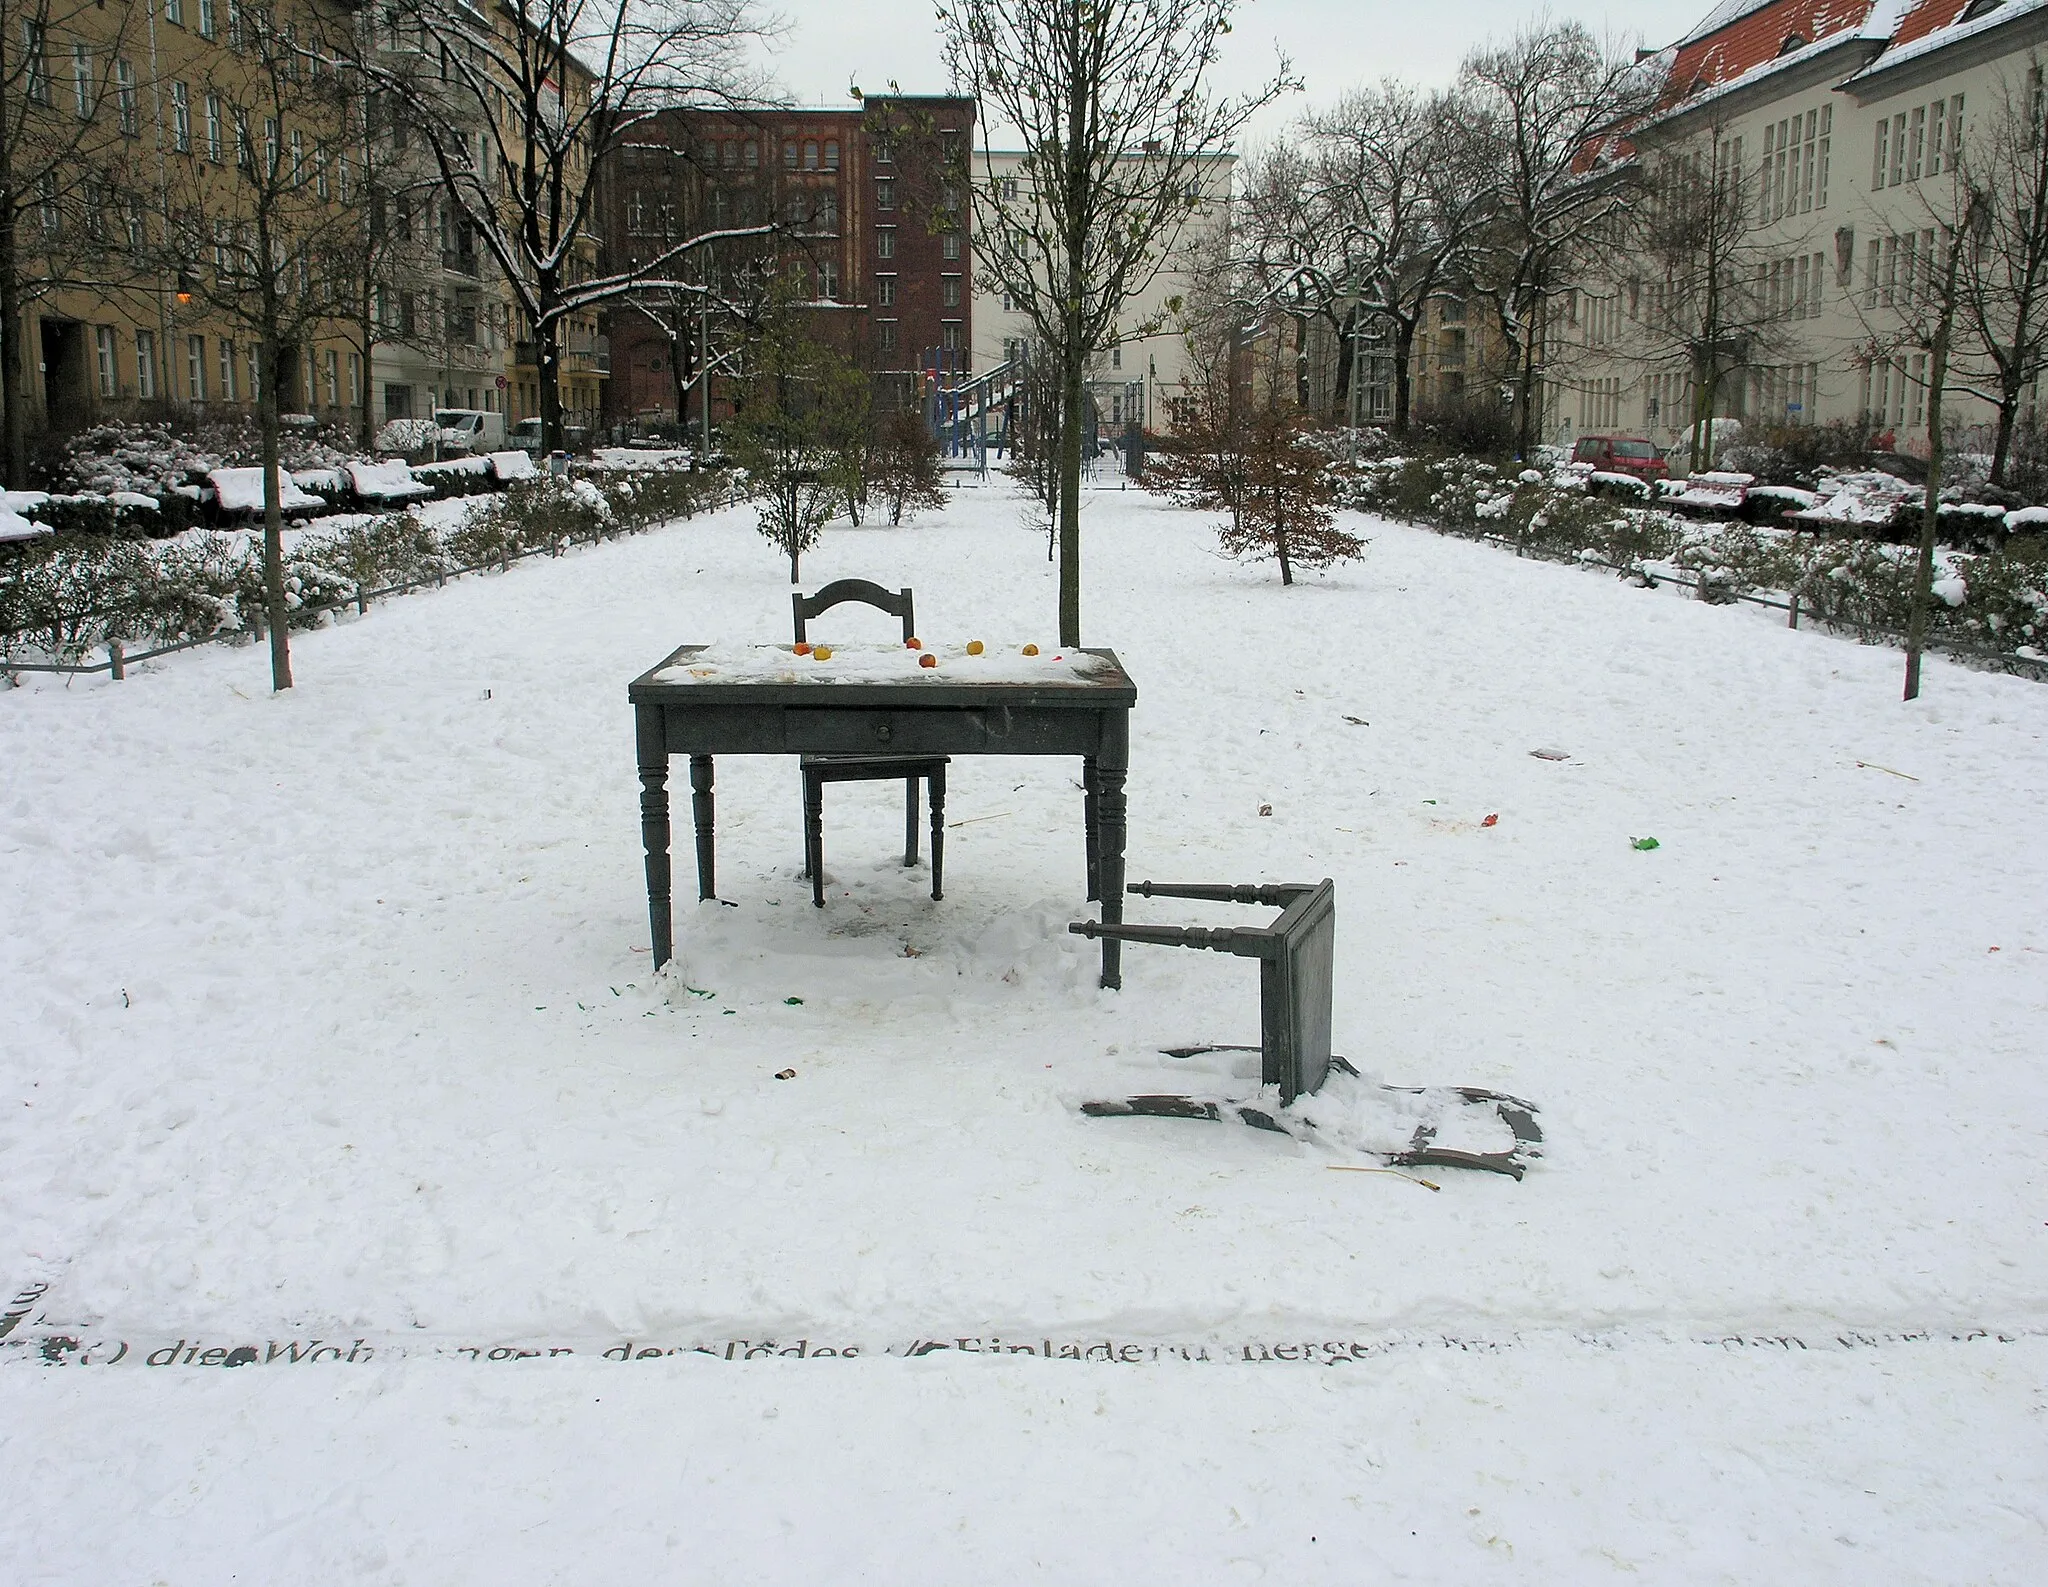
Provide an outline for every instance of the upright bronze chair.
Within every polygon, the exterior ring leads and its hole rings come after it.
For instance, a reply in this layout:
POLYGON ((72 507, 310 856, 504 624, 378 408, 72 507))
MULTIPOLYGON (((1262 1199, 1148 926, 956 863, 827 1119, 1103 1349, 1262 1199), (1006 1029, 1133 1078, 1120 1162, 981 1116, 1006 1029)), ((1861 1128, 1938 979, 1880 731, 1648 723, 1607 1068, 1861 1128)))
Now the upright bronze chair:
MULTIPOLYGON (((904 780, 906 793, 905 867, 918 863, 918 781, 923 778, 928 788, 932 867, 932 899, 942 899, 945 779, 949 756, 929 754, 807 754, 801 758, 805 829, 805 875, 811 880, 814 906, 823 908, 822 819, 823 787, 827 782, 904 780)), ((912 590, 906 588, 893 593, 867 580, 847 579, 830 583, 812 595, 792 594, 795 642, 806 643, 808 621, 843 603, 864 604, 900 618, 904 640, 915 636, 912 590)))

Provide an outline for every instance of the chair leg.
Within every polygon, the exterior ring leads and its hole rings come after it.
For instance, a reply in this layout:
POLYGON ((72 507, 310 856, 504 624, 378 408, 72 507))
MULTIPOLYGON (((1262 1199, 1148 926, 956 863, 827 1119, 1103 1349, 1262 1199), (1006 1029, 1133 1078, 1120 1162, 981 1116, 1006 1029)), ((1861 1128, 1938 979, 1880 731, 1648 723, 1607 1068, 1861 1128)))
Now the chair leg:
POLYGON ((805 779, 805 817, 807 860, 815 907, 822 909, 824 905, 822 839, 822 800, 823 778, 808 775, 805 779))
POLYGON ((930 838, 932 862, 932 898, 936 901, 943 899, 943 868, 945 785, 945 772, 943 767, 934 767, 928 778, 931 829, 930 838))
POLYGON ((918 778, 906 778, 906 831, 904 862, 906 868, 916 866, 919 853, 918 778))

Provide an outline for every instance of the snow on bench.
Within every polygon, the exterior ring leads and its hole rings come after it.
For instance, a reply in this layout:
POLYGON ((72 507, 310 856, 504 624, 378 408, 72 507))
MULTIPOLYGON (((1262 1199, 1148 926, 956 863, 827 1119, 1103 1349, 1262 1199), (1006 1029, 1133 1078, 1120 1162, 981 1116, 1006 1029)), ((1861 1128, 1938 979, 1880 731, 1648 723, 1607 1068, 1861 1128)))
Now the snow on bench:
POLYGON ((45 526, 31 522, 10 509, 0 507, 0 542, 23 541, 52 532, 45 526))
POLYGON ((388 504, 419 499, 433 495, 433 487, 415 479, 408 465, 401 460, 376 464, 353 462, 345 466, 352 490, 361 500, 388 504))
POLYGON ((326 497, 338 496, 348 489, 347 478, 342 470, 330 468, 310 468, 293 471, 292 478, 301 489, 326 497))
MULTIPOLYGON (((221 511, 231 513, 251 513, 264 511, 264 469, 259 467, 220 468, 209 471, 207 478, 216 495, 221 511)), ((323 508, 326 502, 300 489, 291 476, 280 471, 279 478, 280 509, 284 512, 323 508)))
POLYGON ((539 477, 532 455, 523 450, 507 450, 489 453, 483 460, 489 467, 492 474, 500 484, 508 484, 514 481, 539 477))

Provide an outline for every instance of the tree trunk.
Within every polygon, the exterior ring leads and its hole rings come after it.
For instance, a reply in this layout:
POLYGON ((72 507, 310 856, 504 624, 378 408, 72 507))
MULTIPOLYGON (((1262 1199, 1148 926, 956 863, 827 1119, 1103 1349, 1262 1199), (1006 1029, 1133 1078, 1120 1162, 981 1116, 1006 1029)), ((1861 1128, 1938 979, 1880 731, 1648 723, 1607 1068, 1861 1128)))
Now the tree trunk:
POLYGON ((549 454, 564 447, 560 393, 560 319, 546 319, 534 325, 537 378, 541 411, 542 451, 549 454))
POLYGON ((1921 537, 1914 576, 1908 626, 1903 700, 1914 701, 1920 693, 1921 665, 1932 596, 1934 554, 1938 530, 1938 509, 1943 460, 1942 419, 1942 394, 1946 379, 1960 253, 1969 225, 1967 217, 1951 239, 1942 307, 1931 348, 1928 401, 1929 454, 1921 537))
POLYGON ((362 364, 359 374, 358 441, 360 447, 367 455, 374 446, 375 427, 373 413, 372 381, 373 349, 376 344, 374 291, 369 282, 369 273, 366 268, 363 288, 358 307, 358 326, 362 364))
POLYGON ((262 338, 262 384, 257 396, 264 486, 264 543, 263 564, 269 644, 274 692, 293 687, 289 649, 289 630, 283 568, 278 406, 279 351, 275 331, 267 328, 262 338))
POLYGON ((1532 315, 1530 324, 1524 326, 1516 400, 1518 411, 1516 430, 1516 456, 1525 461, 1531 452, 1535 423, 1533 409, 1536 375, 1535 332, 1532 315))
POLYGON ((1272 490, 1272 506, 1276 549, 1281 571, 1283 586, 1291 586, 1293 581, 1286 528, 1282 512, 1282 490, 1277 478, 1272 490))
POLYGON ((0 465, 7 488, 26 488, 26 359, 24 355, 23 295, 19 273, 18 239, 12 203, 0 203, 0 465))
POLYGON ((1412 415, 1412 381, 1411 362, 1415 328, 1414 320, 1397 317, 1395 323, 1394 374, 1394 430, 1397 435, 1405 438, 1409 432, 1412 415))
POLYGON ((2017 389, 2007 390, 2002 387, 1998 406, 1993 457, 1989 477, 1989 484, 1999 487, 2004 485, 2020 396, 2017 389))

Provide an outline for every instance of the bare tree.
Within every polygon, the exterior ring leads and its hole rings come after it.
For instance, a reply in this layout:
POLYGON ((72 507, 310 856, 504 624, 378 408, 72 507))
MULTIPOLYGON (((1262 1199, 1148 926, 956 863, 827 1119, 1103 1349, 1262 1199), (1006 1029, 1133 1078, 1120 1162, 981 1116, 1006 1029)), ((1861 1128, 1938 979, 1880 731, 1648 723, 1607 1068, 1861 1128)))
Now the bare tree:
POLYGON ((1960 294, 1958 362, 1974 376, 1972 383, 1997 413, 1990 477, 1992 484, 2004 484, 2016 422, 2025 395, 2048 368, 2048 99, 2044 99, 2042 63, 2034 56, 2022 81, 2005 80, 1998 99, 1973 129, 1967 145, 1958 136, 1952 148, 1962 156, 1957 178, 1981 197, 1981 245, 1964 251, 1958 260, 1960 294))
POLYGON ((758 98, 742 52, 764 33, 748 0, 510 0, 480 9, 460 0, 415 0, 395 17, 401 37, 360 53, 358 65, 372 85, 403 100, 426 141, 445 191, 485 252, 495 261, 534 340, 544 446, 553 450, 561 441, 560 358, 568 323, 640 289, 694 286, 686 260, 723 240, 772 233, 768 223, 677 236, 644 259, 596 261, 597 212, 611 156, 652 133, 659 111, 678 104, 738 105, 758 98))
POLYGON ((1477 228, 1494 204, 1467 96, 1455 91, 1426 94, 1390 81, 1346 96, 1327 112, 1310 116, 1305 123, 1311 197, 1304 214, 1340 260, 1327 274, 1323 289, 1345 305, 1337 392, 1342 398, 1357 373, 1350 368, 1361 316, 1377 316, 1392 334, 1393 429, 1406 433, 1412 405, 1411 354, 1429 300, 1467 274, 1477 228))
POLYGON ((240 17, 240 53, 224 57, 220 72, 200 81, 209 117, 203 140, 195 139, 191 158, 174 162, 166 179, 169 219, 155 267, 177 283, 179 301, 196 300, 208 321, 238 334, 220 347, 220 397, 234 401, 231 383, 245 377, 257 406, 264 485, 263 569, 273 688, 292 687, 287 602, 283 573, 279 414, 283 400, 295 387, 301 350, 317 334, 327 334, 344 317, 353 228, 349 211, 322 188, 315 155, 345 127, 346 86, 326 64, 347 41, 276 27, 260 12, 240 17))
POLYGON ((1766 347, 1783 354, 1792 342, 1796 322, 1819 313, 1823 288, 1822 271, 1773 275, 1769 250, 1753 234, 1754 207, 1746 195, 1739 140, 1730 140, 1717 124, 1698 142, 1660 155, 1651 169, 1621 251, 1604 235, 1593 239, 1609 259, 1619 251, 1633 259, 1640 273, 1631 280, 1636 328, 1646 364, 1684 374, 1693 397, 1687 418, 1692 469, 1712 464, 1712 421, 1727 385, 1745 379, 1766 347))
POLYGON ((1183 223, 1204 200, 1203 180, 1255 111, 1294 84, 1285 67, 1261 88, 1240 96, 1212 96, 1207 84, 1236 5, 1229 0, 942 0, 939 23, 958 90, 980 96, 985 150, 998 122, 1023 140, 1019 179, 1029 190, 1007 201, 990 162, 986 181, 973 183, 976 257, 992 284, 1009 295, 1056 362, 1061 389, 1058 523, 1060 644, 1081 643, 1079 515, 1084 392, 1088 362, 1119 336, 1119 317, 1164 266, 1183 223))
POLYGON ((22 339, 26 307, 52 289, 78 279, 107 286, 109 264, 118 269, 123 258, 97 233, 107 211, 106 197, 120 185, 127 139, 141 130, 137 80, 126 50, 138 11, 132 7, 116 12, 111 26, 102 0, 0 0, 0 468, 9 487, 25 486, 30 370, 22 339), (55 57, 60 40, 69 53, 55 57))
POLYGON ((1628 59, 1611 53, 1579 23, 1545 23, 1468 56, 1461 71, 1474 125, 1483 138, 1494 197, 1481 258, 1481 281, 1494 303, 1514 368, 1511 391, 1518 452, 1526 457, 1534 440, 1544 309, 1567 284, 1568 267, 1597 228, 1628 207, 1630 187, 1607 176, 1599 166, 1599 151, 1621 125, 1647 107, 1655 77, 1628 59))

